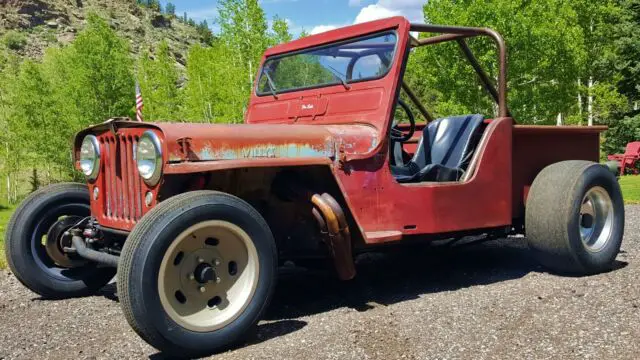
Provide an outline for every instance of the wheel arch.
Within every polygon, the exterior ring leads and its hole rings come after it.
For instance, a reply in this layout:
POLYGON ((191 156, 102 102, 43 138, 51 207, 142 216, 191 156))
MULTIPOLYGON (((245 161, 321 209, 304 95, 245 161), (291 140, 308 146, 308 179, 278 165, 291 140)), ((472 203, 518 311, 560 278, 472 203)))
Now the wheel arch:
POLYGON ((357 246, 363 243, 363 235, 349 207, 330 165, 310 165, 255 167, 234 168, 193 173, 165 175, 159 196, 161 200, 189 191, 198 190, 212 190, 224 192, 238 197, 250 204, 263 216, 274 234, 281 258, 313 257, 324 251, 320 231, 311 211, 313 207, 311 196, 315 194, 329 194, 337 201, 344 212, 351 232, 352 245, 357 246))

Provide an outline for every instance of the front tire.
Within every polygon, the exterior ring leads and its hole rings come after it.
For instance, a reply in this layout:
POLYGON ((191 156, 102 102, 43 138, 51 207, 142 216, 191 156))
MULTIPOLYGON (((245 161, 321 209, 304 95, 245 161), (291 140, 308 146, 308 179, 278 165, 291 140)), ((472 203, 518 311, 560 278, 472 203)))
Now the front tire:
POLYGON ((525 227, 529 246, 537 260, 552 271, 579 275, 599 273, 610 270, 620 249, 624 231, 624 203, 619 185, 615 177, 606 167, 596 163, 585 161, 565 161, 548 166, 539 173, 531 186, 526 204, 525 227))
POLYGON ((115 268, 99 268, 94 264, 75 259, 67 259, 58 245, 58 256, 52 256, 46 244, 52 238, 46 239, 54 230, 58 234, 81 219, 90 215, 89 194, 86 185, 74 183, 61 183, 44 187, 29 195, 18 207, 12 216, 7 227, 5 239, 5 250, 10 269, 19 281, 31 290, 45 298, 56 299, 82 296, 90 294, 106 285, 115 275, 115 268))
POLYGON ((245 338, 260 318, 270 300, 276 282, 277 256, 275 242, 268 226, 260 214, 243 200, 228 194, 210 191, 195 191, 169 198, 158 205, 142 218, 130 234, 123 249, 119 266, 117 283, 120 302, 128 322, 142 338, 157 349, 172 355, 195 357, 211 354, 227 348, 245 338))

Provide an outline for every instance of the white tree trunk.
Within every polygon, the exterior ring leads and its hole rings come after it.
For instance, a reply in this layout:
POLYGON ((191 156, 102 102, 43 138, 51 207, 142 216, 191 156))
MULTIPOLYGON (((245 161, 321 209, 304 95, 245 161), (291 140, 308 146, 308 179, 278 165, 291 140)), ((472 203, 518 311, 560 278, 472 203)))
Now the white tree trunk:
POLYGON ((559 126, 562 126, 563 124, 563 120, 562 113, 558 113, 557 120, 557 124, 555 125, 559 126))
POLYGON ((593 96, 592 92, 593 82, 593 77, 591 76, 589 77, 588 86, 588 98, 587 103, 588 103, 587 107, 588 117, 588 126, 593 126, 594 115, 593 114, 593 96))
POLYGON ((578 77, 578 93, 577 97, 578 105, 578 109, 580 121, 580 123, 578 124, 582 125, 582 121, 583 121, 582 117, 583 107, 581 90, 581 86, 582 86, 580 77, 579 79, 578 77))
POLYGON ((6 176, 7 184, 7 203, 10 204, 11 204, 11 186, 10 175, 8 172, 6 176))
POLYGON ((249 72, 249 81, 250 89, 254 88, 253 87, 253 71, 252 62, 250 61, 248 62, 249 72))

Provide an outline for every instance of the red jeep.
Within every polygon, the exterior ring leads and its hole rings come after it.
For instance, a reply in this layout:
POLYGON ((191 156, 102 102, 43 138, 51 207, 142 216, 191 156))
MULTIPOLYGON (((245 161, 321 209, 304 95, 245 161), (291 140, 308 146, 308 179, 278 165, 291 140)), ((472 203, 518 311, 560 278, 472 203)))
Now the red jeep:
POLYGON ((86 175, 87 184, 57 184, 35 192, 25 200, 13 216, 7 230, 7 252, 11 269, 22 283, 45 298, 59 298, 84 295, 104 286, 117 273, 117 291, 126 319, 140 336, 157 349, 182 356, 206 355, 237 343, 258 322, 272 295, 279 266, 286 261, 304 264, 305 259, 326 258, 339 278, 347 281, 355 276, 354 255, 382 245, 449 239, 472 235, 493 238, 525 233, 533 255, 553 272, 588 274, 609 270, 621 246, 624 223, 623 199, 615 175, 598 163, 600 127, 556 127, 517 125, 508 112, 506 50, 502 37, 491 29, 412 24, 400 16, 330 31, 271 48, 265 53, 243 125, 144 123, 116 119, 79 132, 75 140, 76 167, 86 175), (450 41, 457 43, 489 95, 495 100, 497 116, 459 115, 435 119, 403 79, 407 61, 419 47, 450 41), (487 35, 497 46, 499 70, 496 88, 467 45, 467 38, 487 35), (414 36, 419 32, 432 33, 429 37, 414 36))

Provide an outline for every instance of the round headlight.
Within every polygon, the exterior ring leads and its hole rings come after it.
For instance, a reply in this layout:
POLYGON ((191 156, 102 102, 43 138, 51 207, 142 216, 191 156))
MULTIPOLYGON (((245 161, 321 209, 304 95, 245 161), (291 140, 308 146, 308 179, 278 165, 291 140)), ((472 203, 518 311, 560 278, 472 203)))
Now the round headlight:
POLYGON ((141 137, 137 146, 136 155, 137 166, 139 174, 147 184, 152 186, 156 184, 160 178, 162 167, 162 155, 160 142, 156 134, 151 131, 146 131, 141 137))
POLYGON ((79 158, 80 166, 81 170, 85 176, 91 180, 95 180, 97 176, 99 171, 100 161, 100 149, 98 139, 92 135, 88 135, 83 139, 80 150, 80 154, 79 158))

